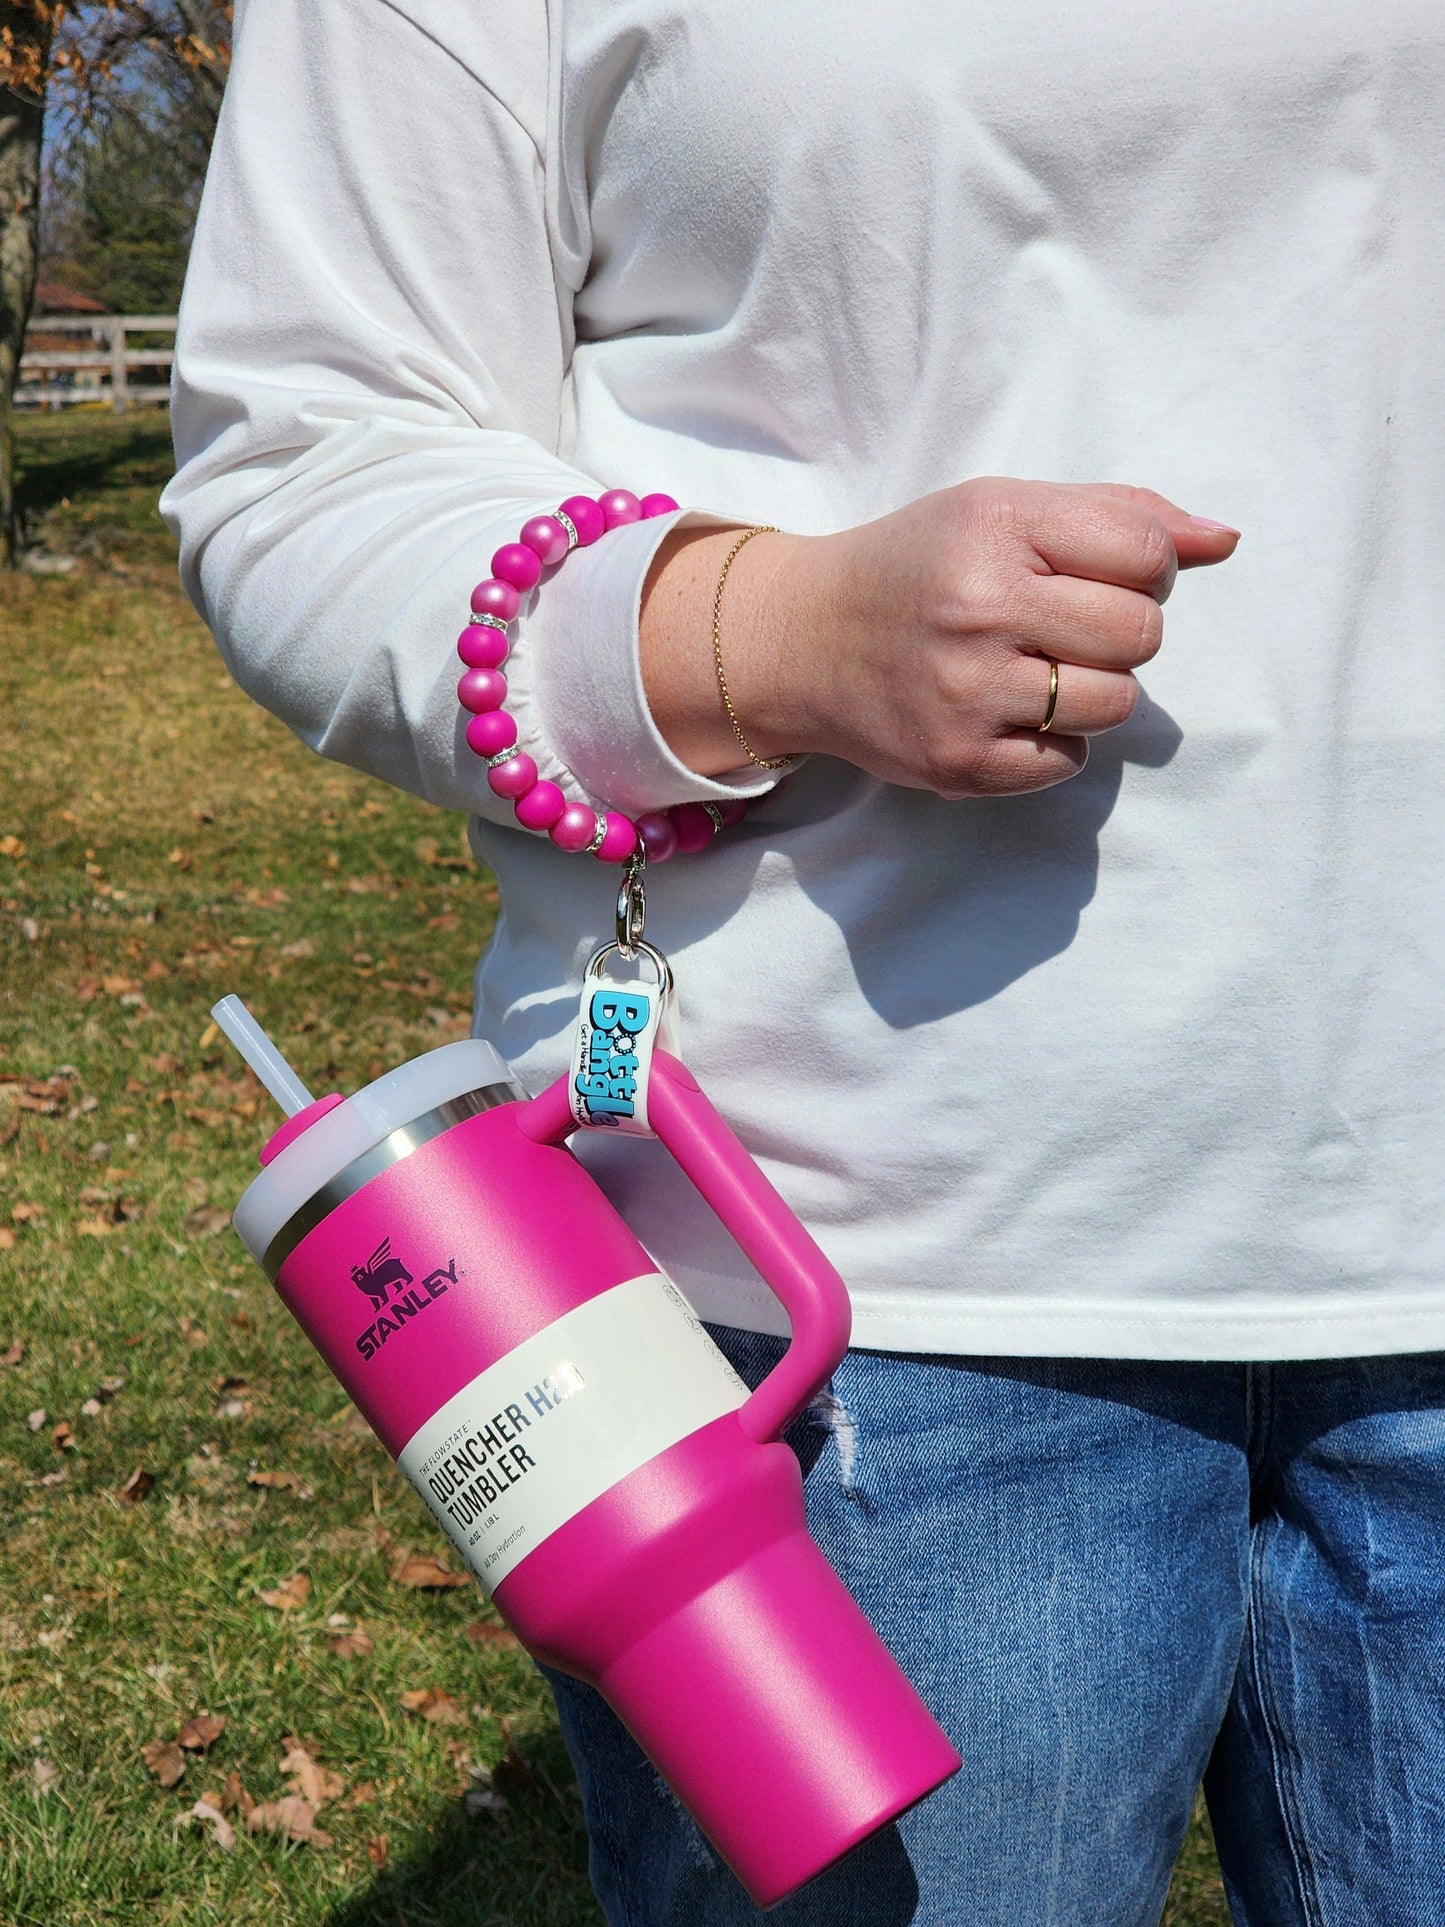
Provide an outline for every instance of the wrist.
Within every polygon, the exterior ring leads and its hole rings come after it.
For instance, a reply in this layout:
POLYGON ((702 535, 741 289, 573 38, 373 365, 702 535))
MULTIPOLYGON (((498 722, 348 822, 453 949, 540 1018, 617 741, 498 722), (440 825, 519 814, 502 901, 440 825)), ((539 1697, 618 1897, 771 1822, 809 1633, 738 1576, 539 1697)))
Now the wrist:
MULTIPOLYGON (((756 759, 768 760, 806 753, 817 746, 813 716, 818 642, 827 619, 813 564, 821 540, 769 530, 750 539, 737 553, 727 573, 720 610, 720 645, 731 705, 756 759)), ((718 682, 712 643, 713 604, 720 575, 741 529, 673 531, 660 546, 645 588, 640 633, 644 688, 654 720, 676 755, 701 775, 716 776, 749 767, 718 682)))

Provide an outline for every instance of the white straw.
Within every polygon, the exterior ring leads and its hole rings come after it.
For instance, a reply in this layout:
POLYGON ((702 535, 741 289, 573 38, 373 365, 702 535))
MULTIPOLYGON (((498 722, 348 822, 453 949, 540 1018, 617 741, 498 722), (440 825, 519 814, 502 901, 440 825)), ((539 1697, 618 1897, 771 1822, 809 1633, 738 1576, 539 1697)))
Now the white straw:
POLYGON ((288 1117, 295 1115, 313 1102, 312 1096, 272 1041, 237 995, 227 995, 211 1008, 212 1017, 288 1117))

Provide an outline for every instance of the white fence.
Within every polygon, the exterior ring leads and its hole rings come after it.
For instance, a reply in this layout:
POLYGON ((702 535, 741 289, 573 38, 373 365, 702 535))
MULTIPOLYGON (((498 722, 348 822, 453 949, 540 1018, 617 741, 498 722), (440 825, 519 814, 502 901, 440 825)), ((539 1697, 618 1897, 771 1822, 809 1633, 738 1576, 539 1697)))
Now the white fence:
POLYGON ((91 345, 68 349, 40 349, 22 353, 15 395, 16 405, 57 408, 76 403, 108 400, 113 409, 121 412, 136 402, 165 402, 169 394, 168 382, 130 380, 131 370, 169 369, 174 354, 171 348, 128 348, 127 334, 175 333, 176 316, 66 316, 34 316, 26 336, 89 335, 91 345))

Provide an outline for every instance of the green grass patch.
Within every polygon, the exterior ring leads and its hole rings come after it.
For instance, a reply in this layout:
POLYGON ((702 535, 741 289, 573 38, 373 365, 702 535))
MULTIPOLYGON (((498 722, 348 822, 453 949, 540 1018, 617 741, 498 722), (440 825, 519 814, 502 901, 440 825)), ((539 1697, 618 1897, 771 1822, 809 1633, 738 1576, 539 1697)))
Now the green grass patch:
MULTIPOLYGON (((236 690, 175 584, 172 546, 153 509, 170 462, 165 417, 80 414, 24 422, 23 480, 31 542, 78 563, 69 574, 11 577, 0 598, 0 1224, 0 1573, 0 1914, 7 1927, 139 1926, 578 1927, 601 1919, 587 1886, 580 1807, 545 1688, 471 1586, 419 1592, 396 1578, 407 1552, 444 1554, 440 1536, 226 1227, 274 1114, 207 1018, 218 994, 239 991, 317 1091, 352 1088, 406 1057, 467 1032, 470 972, 491 928, 496 890, 466 855, 462 820, 315 758, 236 690), (323 1766, 320 1846, 245 1827, 239 1796, 270 1806, 304 1786, 292 1740, 323 1766), (203 1712, 226 1723, 168 1790, 144 1756, 203 1712), (228 1853, 186 1812, 209 1793, 238 1837, 228 1853), (444 1695, 429 1719, 403 1702, 432 1688, 444 1695), (294 1608, 265 1602, 302 1575, 294 1608), (122 1492, 139 1468, 144 1497, 122 1492)), ((1203 1823, 1195 1823, 1165 1919, 1174 1927, 1217 1927, 1228 1920, 1203 1823)))

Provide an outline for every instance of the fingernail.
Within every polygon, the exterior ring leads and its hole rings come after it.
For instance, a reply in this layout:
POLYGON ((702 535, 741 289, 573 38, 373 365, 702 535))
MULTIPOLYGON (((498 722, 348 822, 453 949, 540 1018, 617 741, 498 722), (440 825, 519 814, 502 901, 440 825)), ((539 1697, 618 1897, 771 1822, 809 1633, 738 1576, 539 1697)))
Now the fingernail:
POLYGON ((1192 525, 1210 532, 1228 533, 1232 535, 1239 536, 1242 532, 1230 525, 1212 519, 1198 516, 1189 516, 1189 520, 1192 525))

